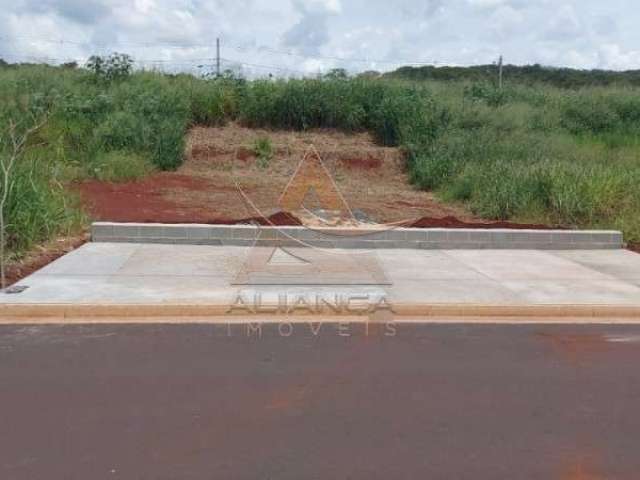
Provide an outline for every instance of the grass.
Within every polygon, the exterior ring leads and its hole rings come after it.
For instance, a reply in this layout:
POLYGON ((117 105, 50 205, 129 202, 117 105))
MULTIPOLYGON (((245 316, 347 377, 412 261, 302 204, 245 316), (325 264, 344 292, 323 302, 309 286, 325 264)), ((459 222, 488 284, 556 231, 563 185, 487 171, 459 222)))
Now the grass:
POLYGON ((267 137, 263 137, 258 139, 254 142, 253 150, 257 158, 257 164, 259 168, 266 169, 269 165, 274 155, 273 147, 271 140, 267 137))
POLYGON ((154 169, 153 165, 147 156, 139 154, 135 154, 124 151, 111 151, 107 152, 101 152, 92 159, 89 172, 92 177, 102 181, 114 182, 129 181, 141 178, 151 173, 154 169))
MULTIPOLYGON (((207 80, 187 76, 142 72, 107 82, 86 71, 39 66, 1 67, 0 73, 0 133, 9 117, 26 124, 32 116, 46 112, 49 120, 30 143, 15 173, 7 210, 10 249, 17 253, 62 231, 75 228, 84 221, 68 185, 76 179, 91 178, 109 181, 132 180, 155 170, 173 170, 182 163, 185 134, 191 125, 222 125, 233 119, 252 127, 287 129, 335 128, 348 132, 371 131, 380 144, 405 148, 410 180, 421 189, 433 190, 444 200, 464 202, 477 214, 487 218, 587 227, 620 228, 631 241, 640 241, 640 91, 633 87, 593 87, 571 90, 539 85, 507 85, 502 91, 487 83, 350 79, 268 80, 247 81, 230 78, 207 80)), ((267 137, 253 145, 262 167, 267 169, 272 149, 267 137)))

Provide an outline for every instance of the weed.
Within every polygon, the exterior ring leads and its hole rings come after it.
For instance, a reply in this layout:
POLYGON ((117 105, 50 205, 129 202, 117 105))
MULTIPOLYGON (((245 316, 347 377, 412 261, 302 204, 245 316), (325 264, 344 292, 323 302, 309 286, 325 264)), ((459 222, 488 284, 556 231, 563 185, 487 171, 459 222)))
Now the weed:
POLYGON ((259 168, 264 169, 268 168, 274 154, 271 140, 267 137, 261 137, 254 142, 253 150, 257 158, 257 164, 259 168))
MULTIPOLYGON (((80 216, 72 194, 63 186, 87 175, 110 181, 138 178, 153 169, 174 170, 183 162, 185 132, 194 124, 221 125, 233 119, 248 126, 287 129, 335 128, 347 132, 370 131, 382 145, 399 146, 406 150, 409 179, 419 188, 433 190, 445 198, 466 202, 473 211, 484 217, 557 223, 567 225, 622 228, 629 240, 640 240, 640 99, 637 87, 589 87, 571 90, 542 85, 510 84, 500 91, 483 77, 459 82, 429 80, 417 82, 379 78, 346 78, 339 72, 322 79, 263 80, 247 81, 230 75, 212 80, 189 76, 130 71, 127 58, 94 60, 90 70, 41 66, 3 67, 0 71, 0 125, 48 112, 49 120, 27 147, 24 158, 15 170, 16 180, 7 200, 9 246, 17 252, 77 223, 80 216)), ((253 145, 260 168, 268 168, 274 150, 268 138, 261 138, 253 145)), ((446 71, 439 70, 429 74, 445 75, 446 71)), ((531 75, 541 74, 532 66, 531 75)))
POLYGON ((99 153, 92 161, 89 168, 89 175, 94 178, 103 181, 115 182, 136 180, 145 176, 153 171, 153 166, 148 158, 139 154, 135 154, 124 151, 111 151, 99 153))

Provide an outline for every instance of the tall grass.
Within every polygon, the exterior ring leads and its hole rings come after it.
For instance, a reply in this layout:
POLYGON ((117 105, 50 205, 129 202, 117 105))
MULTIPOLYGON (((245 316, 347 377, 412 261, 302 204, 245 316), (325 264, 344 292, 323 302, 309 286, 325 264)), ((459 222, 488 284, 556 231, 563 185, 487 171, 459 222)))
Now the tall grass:
POLYGON ((195 124, 216 126, 232 120, 256 127, 284 129, 336 128, 347 132, 370 131, 381 145, 399 146, 406 150, 409 179, 419 188, 436 191, 442 198, 466 203, 474 212, 486 218, 537 221, 572 226, 614 227, 623 229, 629 239, 640 240, 640 93, 639 89, 610 87, 562 90, 547 86, 509 85, 503 91, 484 83, 347 79, 279 80, 198 79, 187 75, 172 76, 146 72, 111 81, 99 80, 88 71, 37 66, 0 69, 0 121, 27 119, 27 112, 47 112, 49 120, 34 139, 16 173, 8 209, 11 248, 18 251, 80 222, 78 210, 66 185, 75 180, 90 177, 111 181, 135 179, 154 169, 173 170, 182 163, 186 130, 195 124))

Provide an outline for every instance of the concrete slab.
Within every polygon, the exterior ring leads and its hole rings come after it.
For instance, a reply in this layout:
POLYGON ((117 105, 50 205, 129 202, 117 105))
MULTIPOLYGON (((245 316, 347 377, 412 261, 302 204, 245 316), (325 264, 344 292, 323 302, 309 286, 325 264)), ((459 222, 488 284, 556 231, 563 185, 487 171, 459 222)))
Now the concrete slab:
POLYGON ((515 305, 523 303, 517 294, 497 281, 487 278, 481 280, 459 279, 445 279, 441 280, 433 279, 417 280, 411 279, 398 281, 388 288, 389 298, 392 304, 450 304, 489 305, 515 305))
POLYGON ((590 250, 576 250, 574 251, 558 251, 553 253, 558 256, 579 264, 591 269, 622 279, 635 281, 634 283, 640 282, 640 254, 627 250, 618 250, 605 252, 590 250))
POLYGON ((401 228, 387 229, 373 226, 354 228, 343 227, 310 229, 306 227, 290 226, 268 228, 249 225, 226 225, 115 223, 96 222, 92 226, 92 238, 94 242, 120 242, 143 243, 233 245, 239 246, 252 245, 267 245, 274 239, 308 242, 312 244, 330 242, 334 247, 351 249, 440 248, 475 248, 518 249, 527 248, 550 249, 620 249, 623 245, 623 234, 618 231, 519 230, 503 229, 457 229, 437 228, 429 229, 401 228))
POLYGON ((576 280, 587 279, 597 281, 612 280, 610 276, 601 272, 596 269, 592 269, 549 252, 534 250, 456 250, 446 252, 446 254, 473 270, 481 273, 489 278, 500 281, 518 280, 529 281, 552 280, 576 280))
MULTIPOLYGON (((491 312, 485 306, 515 307, 501 310, 517 316, 518 306, 599 306, 615 308, 640 307, 640 256, 630 252, 613 250, 583 251, 493 250, 380 250, 373 253, 390 284, 381 285, 234 285, 233 280, 248 258, 251 249, 245 247, 108 243, 90 243, 63 257, 19 283, 30 288, 19 294, 0 294, 0 305, 30 306, 65 305, 127 305, 176 306, 177 310, 197 305, 227 307, 240 295, 247 300, 258 297, 266 304, 277 303, 282 295, 294 298, 304 297, 311 302, 319 296, 329 300, 337 296, 364 298, 377 303, 382 297, 394 305, 406 306, 419 305, 423 307, 448 305, 482 307, 483 315, 491 312)), ((335 250, 336 254, 361 254, 356 250, 335 250)), ((296 268, 286 262, 281 266, 296 268)), ((594 310, 583 310, 592 316, 594 310)))
POLYGON ((132 244, 88 243, 80 248, 69 253, 62 258, 55 261, 34 273, 34 275, 112 275, 120 271, 134 253, 140 249, 140 245, 132 244))
POLYGON ((572 304, 577 305, 640 305, 640 287, 634 285, 621 280, 603 280, 595 278, 584 278, 580 280, 555 280, 551 279, 541 280, 504 281, 502 285, 513 292, 518 297, 520 302, 527 304, 547 304, 562 305, 569 299, 572 304))

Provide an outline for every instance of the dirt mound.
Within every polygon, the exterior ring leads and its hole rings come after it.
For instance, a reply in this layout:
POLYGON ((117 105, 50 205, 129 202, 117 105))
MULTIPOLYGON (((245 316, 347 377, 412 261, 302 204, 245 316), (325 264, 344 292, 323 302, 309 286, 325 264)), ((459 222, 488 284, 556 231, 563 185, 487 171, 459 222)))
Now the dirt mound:
POLYGON ((340 163, 346 167, 352 169, 363 169, 368 170, 381 168, 383 164, 383 158, 370 154, 365 154, 358 156, 348 156, 339 158, 340 163))
POLYGON ((443 218, 424 217, 408 224, 407 227, 414 228, 442 228, 495 229, 542 229, 544 230, 554 228, 546 225, 534 224, 522 224, 500 221, 486 223, 481 221, 468 222, 462 221, 455 217, 451 216, 441 217, 443 218))
POLYGON ((257 224, 263 226, 301 226, 303 225, 299 218, 288 212, 278 212, 267 217, 255 217, 234 221, 231 224, 257 224))
MULTIPOLYGON (((208 128, 194 127, 188 135, 184 163, 177 171, 154 174, 140 181, 117 184, 93 181, 78 184, 77 188, 91 216, 97 220, 123 222, 195 223, 224 224, 253 221, 258 223, 257 211, 268 217, 282 210, 293 210, 280 205, 281 197, 305 154, 313 147, 318 151, 324 165, 350 209, 361 213, 373 223, 411 222, 415 219, 454 217, 462 222, 474 222, 475 218, 461 207, 442 204, 429 192, 416 191, 408 182, 401 149, 378 146, 368 133, 348 134, 331 130, 317 130, 301 132, 248 129, 233 123, 223 127, 208 128), (267 137, 272 145, 273 157, 266 162, 258 162, 253 151, 254 142, 267 137)), ((285 225, 299 225, 299 219, 280 216, 275 219, 285 225)))

